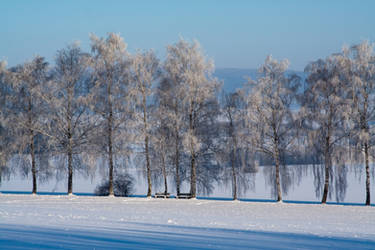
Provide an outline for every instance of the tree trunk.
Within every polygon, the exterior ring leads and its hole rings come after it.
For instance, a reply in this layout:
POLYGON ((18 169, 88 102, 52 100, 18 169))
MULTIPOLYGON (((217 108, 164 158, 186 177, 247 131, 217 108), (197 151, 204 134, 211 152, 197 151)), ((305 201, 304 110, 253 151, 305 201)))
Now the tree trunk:
POLYGON ((196 196, 196 172, 195 159, 195 155, 194 151, 191 155, 191 184, 190 193, 192 198, 195 198, 196 196))
MULTIPOLYGON (((195 149, 194 151, 195 146, 193 145, 192 138, 190 142, 191 152, 191 182, 190 193, 192 198, 195 198, 196 196, 196 158, 195 149)), ((193 117, 193 112, 191 109, 189 116, 189 124, 190 132, 192 133, 194 132, 193 117)), ((193 106, 192 104, 191 106, 193 106)))
MULTIPOLYGON (((108 140, 108 150, 109 170, 109 196, 114 196, 113 179, 113 173, 114 169, 113 160, 113 144, 112 140, 113 128, 113 110, 111 92, 111 83, 108 83, 107 91, 108 99, 108 112, 109 112, 107 120, 108 124, 107 132, 108 140)), ((107 78, 110 79, 110 77, 107 78)))
POLYGON ((109 166, 109 196, 114 196, 113 183, 113 160, 112 143, 112 133, 111 122, 109 122, 109 126, 110 126, 108 130, 109 134, 108 135, 108 148, 109 166))
POLYGON ((30 130, 31 139, 30 140, 30 145, 32 169, 32 177, 33 181, 32 194, 36 194, 37 192, 37 177, 36 162, 35 157, 34 140, 34 135, 32 130, 30 130))
MULTIPOLYGON (((370 176, 369 157, 369 149, 368 140, 366 136, 365 139, 363 147, 364 146, 365 165, 366 177, 366 200, 365 205, 370 205, 370 176)), ((367 118, 368 104, 368 95, 364 95, 363 111, 362 112, 360 118, 362 132, 365 132, 368 136, 369 132, 369 127, 367 118)))
POLYGON ((331 164, 330 149, 330 136, 326 137, 325 154, 324 152, 325 158, 325 178, 324 187, 323 191, 322 204, 325 204, 327 200, 328 195, 329 183, 330 176, 329 176, 331 164))
POLYGON ((237 149, 236 137, 235 137, 233 121, 232 116, 230 112, 228 112, 229 117, 230 121, 229 126, 229 132, 232 139, 233 146, 231 154, 231 160, 232 176, 233 180, 231 181, 233 182, 232 185, 233 191, 232 189, 233 195, 233 200, 237 200, 237 181, 235 165, 235 161, 236 157, 237 149))
POLYGON ((177 136, 176 135, 175 150, 175 162, 176 178, 176 187, 177 197, 180 193, 180 184, 179 167, 179 140, 177 136))
MULTIPOLYGON (((177 120, 175 122, 175 158, 176 182, 176 187, 177 197, 180 193, 180 184, 179 167, 179 142, 180 144, 179 137, 179 133, 178 129, 177 120)), ((178 112, 178 104, 176 100, 175 107, 175 115, 177 118, 178 112)), ((177 119, 176 117, 175 119, 177 119)))
POLYGON ((71 104, 73 96, 73 92, 70 88, 68 91, 68 99, 67 118, 68 127, 67 129, 68 145, 68 149, 67 153, 68 157, 68 195, 71 195, 73 191, 72 185, 73 179, 73 162, 72 149, 73 145, 72 136, 72 121, 71 108, 71 104))
POLYGON ((113 159, 112 140, 112 111, 111 109, 108 119, 108 148, 109 166, 109 196, 114 196, 113 181, 113 170, 114 168, 113 163, 113 159))
POLYGON ((149 154, 148 136, 146 134, 145 141, 145 147, 146 159, 147 177, 148 184, 147 197, 151 197, 152 190, 151 175, 150 163, 149 154))
POLYGON ((282 200, 281 188, 280 181, 280 161, 279 142, 278 135, 277 133, 276 126, 273 127, 274 151, 274 157, 273 155, 275 162, 275 179, 276 183, 277 199, 278 202, 282 200))
POLYGON ((165 164, 165 160, 164 153, 162 153, 162 168, 164 180, 164 194, 166 195, 168 193, 167 178, 166 168, 165 164))
POLYGON ((275 164, 276 172, 275 170, 276 177, 275 175, 276 180, 277 196, 277 202, 282 201, 281 187, 280 182, 280 158, 278 146, 275 146, 275 164))
POLYGON ((30 96, 28 106, 29 123, 30 129, 29 128, 30 142, 30 147, 31 161, 31 165, 32 177, 33 181, 32 194, 36 194, 37 192, 37 176, 36 163, 35 156, 34 131, 32 128, 32 101, 30 96))
POLYGON ((370 205, 370 175, 369 158, 368 145, 366 142, 364 146, 365 154, 365 160, 366 178, 366 205, 370 205))
POLYGON ((72 151, 70 150, 68 150, 68 195, 71 195, 72 193, 73 187, 72 189, 73 175, 72 156, 72 151))
POLYGON ((143 94, 143 118, 145 133, 145 148, 146 164, 147 178, 148 186, 147 193, 147 197, 151 197, 152 193, 151 171, 150 165, 149 148, 149 141, 148 130, 147 115, 147 111, 146 96, 144 92, 143 94))
POLYGON ((180 184, 179 167, 179 133, 176 125, 175 136, 175 167, 176 173, 175 171, 176 177, 175 175, 176 181, 176 187, 177 197, 180 193, 180 184))
POLYGON ((237 200, 237 180, 235 168, 235 150, 237 149, 234 149, 231 156, 231 163, 232 171, 233 182, 232 184, 233 188, 232 192, 233 190, 233 200, 237 200))

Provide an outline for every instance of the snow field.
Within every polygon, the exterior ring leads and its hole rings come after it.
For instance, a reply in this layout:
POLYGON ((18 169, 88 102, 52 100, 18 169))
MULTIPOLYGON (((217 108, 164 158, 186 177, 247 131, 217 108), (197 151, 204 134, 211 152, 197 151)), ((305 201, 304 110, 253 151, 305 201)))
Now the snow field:
MULTIPOLYGON (((279 247, 277 241, 284 239, 288 247, 293 247, 296 242, 300 242, 299 248, 303 246, 321 244, 325 245, 324 241, 329 241, 337 247, 347 247, 359 240, 360 245, 351 245, 355 247, 375 248, 375 207, 330 205, 242 202, 203 200, 149 199, 143 198, 98 197, 32 195, 16 195, 0 194, 0 243, 15 246, 9 239, 14 239, 12 233, 17 234, 25 230, 22 234, 34 244, 34 239, 39 237, 41 245, 36 248, 43 248, 44 238, 39 235, 47 235, 53 232, 57 237, 56 242, 68 248, 81 248, 83 245, 65 245, 66 232, 69 231, 69 237, 86 237, 91 234, 93 238, 84 246, 89 246, 106 248, 107 244, 114 244, 113 238, 134 240, 132 235, 136 232, 140 246, 149 247, 153 245, 141 245, 148 240, 156 247, 166 248, 175 246, 186 247, 193 246, 194 238, 207 236, 206 241, 196 247, 208 248, 221 246, 244 247, 249 246, 249 240, 253 239, 251 244, 260 244, 259 246, 279 247), (100 235, 109 241, 97 242, 99 238, 92 235, 100 235), (163 240, 167 236, 171 245, 165 245, 163 240), (152 241, 148 237, 148 232, 153 235, 152 241), (223 238, 221 243, 215 237, 223 238), (185 237, 192 239, 184 242, 185 237), (223 239, 227 239, 234 242, 227 242, 223 239), (343 240, 338 243, 337 238, 343 240), (212 245, 216 241, 219 245, 212 245), (267 245, 260 245, 263 241, 267 245), (234 239, 232 234, 237 235, 234 239), (163 243, 158 245, 154 242, 163 243)), ((44 247, 61 247, 53 244, 44 247)), ((33 246, 20 244, 22 248, 33 246)))

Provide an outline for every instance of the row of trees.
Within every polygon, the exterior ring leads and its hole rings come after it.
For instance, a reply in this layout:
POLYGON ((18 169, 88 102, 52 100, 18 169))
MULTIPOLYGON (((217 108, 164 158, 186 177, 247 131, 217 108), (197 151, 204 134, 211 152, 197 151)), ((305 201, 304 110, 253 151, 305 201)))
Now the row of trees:
POLYGON ((198 188, 200 193, 210 193, 213 181, 230 180, 235 200, 241 186, 246 186, 246 175, 256 171, 257 162, 270 165, 272 190, 277 200, 281 201, 291 177, 287 172, 286 163, 314 164, 316 194, 325 202, 332 191, 331 185, 336 169, 350 160, 351 164, 364 163, 366 174, 366 204, 370 205, 370 162, 374 143, 375 99, 375 60, 372 45, 366 42, 345 49, 341 52, 311 63, 305 68, 305 76, 301 77, 288 71, 288 60, 278 61, 269 56, 259 70, 259 77, 248 81, 243 88, 233 93, 221 92, 221 82, 213 76, 213 62, 207 59, 197 41, 190 43, 183 40, 167 47, 167 55, 164 62, 160 62, 152 50, 129 54, 126 44, 119 35, 110 33, 106 39, 91 35, 91 53, 83 52, 76 43, 57 52, 54 65, 50 65, 41 57, 37 56, 32 61, 8 69, 1 63, 1 132, 0 153, 3 173, 9 163, 16 159, 26 172, 30 170, 33 178, 33 193, 37 193, 37 181, 52 175, 51 164, 60 164, 59 169, 68 174, 68 194, 73 193, 73 171, 95 166, 97 162, 105 162, 107 166, 109 196, 114 194, 114 179, 135 154, 136 164, 144 167, 147 184, 147 197, 152 195, 152 181, 163 180, 165 193, 169 191, 167 177, 173 178, 177 195, 181 190, 181 184, 186 181, 190 182, 190 194, 196 198, 198 188))

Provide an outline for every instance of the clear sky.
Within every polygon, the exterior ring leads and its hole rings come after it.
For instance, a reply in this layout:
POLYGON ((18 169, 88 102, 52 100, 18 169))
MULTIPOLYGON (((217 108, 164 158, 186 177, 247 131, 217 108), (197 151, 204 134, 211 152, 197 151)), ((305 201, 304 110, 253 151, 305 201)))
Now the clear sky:
POLYGON ((79 39, 84 49, 89 50, 89 32, 105 37, 107 32, 121 33, 128 45, 131 52, 138 48, 143 49, 153 48, 160 57, 164 57, 166 45, 176 42, 180 36, 188 40, 197 39, 202 45, 207 55, 215 61, 216 67, 257 68, 264 60, 267 54, 271 54, 278 59, 288 58, 291 63, 290 69, 302 70, 308 62, 339 51, 344 44, 349 45, 365 40, 375 41, 375 1, 355 0, 350 1, 340 0, 314 0, 276 1, 227 0, 153 1, 125 1, 66 0, 62 1, 52 0, 0 0, 0 59, 6 59, 11 66, 32 58, 35 54, 39 54, 52 61, 57 50, 79 39))

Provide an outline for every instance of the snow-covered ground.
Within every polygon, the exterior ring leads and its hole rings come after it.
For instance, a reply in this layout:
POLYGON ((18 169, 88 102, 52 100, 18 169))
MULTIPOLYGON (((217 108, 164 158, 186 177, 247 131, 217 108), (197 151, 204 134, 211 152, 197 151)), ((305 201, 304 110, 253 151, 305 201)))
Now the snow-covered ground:
POLYGON ((0 248, 9 248, 13 247, 26 248, 132 248, 223 248, 227 249, 238 248, 359 248, 375 249, 375 207, 303 204, 219 201, 211 200, 188 200, 133 198, 75 196, 18 195, 0 194, 0 248))

